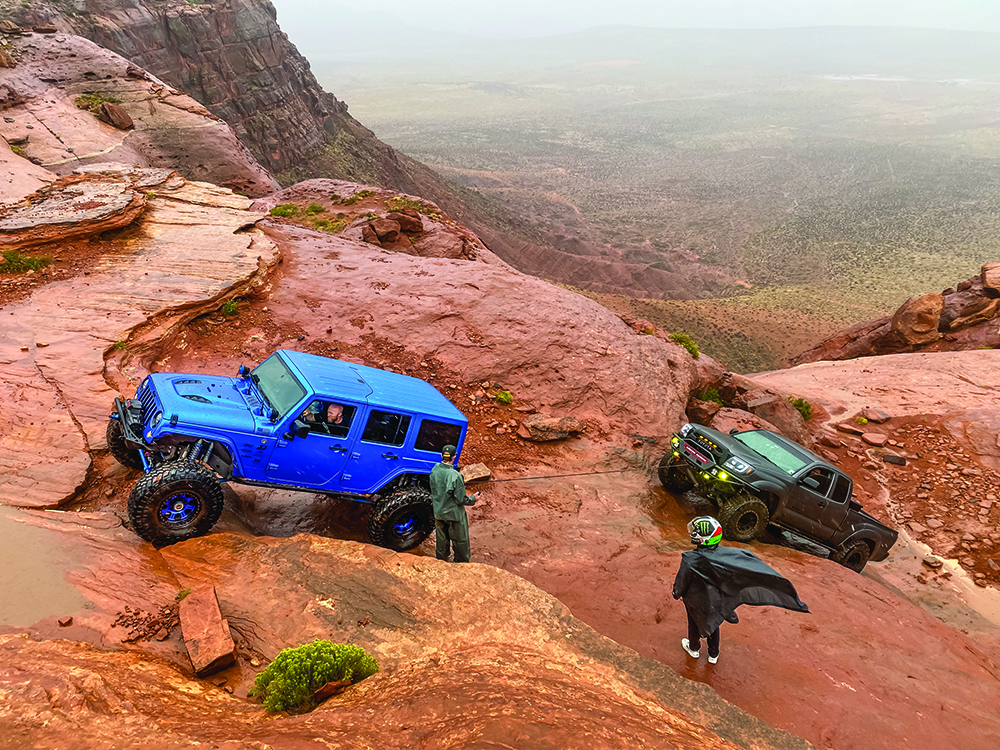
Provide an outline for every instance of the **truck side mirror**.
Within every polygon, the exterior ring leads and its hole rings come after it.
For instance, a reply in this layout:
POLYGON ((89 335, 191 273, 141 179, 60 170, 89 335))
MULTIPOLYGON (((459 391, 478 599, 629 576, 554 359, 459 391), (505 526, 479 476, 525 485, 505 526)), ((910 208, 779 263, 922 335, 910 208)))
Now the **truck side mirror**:
POLYGON ((291 430, 285 432, 282 436, 282 438, 289 441, 296 437, 305 438, 309 433, 309 427, 304 421, 297 419, 292 422, 291 430))
POLYGON ((250 370, 245 364, 240 364, 238 371, 238 377, 242 378, 246 378, 249 374, 250 370))
POLYGON ((806 486, 815 491, 819 491, 820 486, 820 482, 816 478, 812 477, 806 477, 801 480, 801 484, 806 486))
POLYGON ((740 431, 738 428, 734 428, 729 431, 730 436, 731 435, 735 435, 740 433, 740 431))

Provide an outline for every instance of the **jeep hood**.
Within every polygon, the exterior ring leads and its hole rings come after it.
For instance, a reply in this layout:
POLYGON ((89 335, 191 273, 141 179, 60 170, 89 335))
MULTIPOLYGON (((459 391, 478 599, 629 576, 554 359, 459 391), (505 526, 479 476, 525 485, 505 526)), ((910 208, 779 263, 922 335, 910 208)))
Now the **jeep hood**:
POLYGON ((254 432, 255 421, 247 401, 237 388, 237 378, 173 373, 155 373, 149 376, 164 413, 164 419, 168 420, 175 415, 181 423, 197 424, 230 430, 249 432, 254 432))

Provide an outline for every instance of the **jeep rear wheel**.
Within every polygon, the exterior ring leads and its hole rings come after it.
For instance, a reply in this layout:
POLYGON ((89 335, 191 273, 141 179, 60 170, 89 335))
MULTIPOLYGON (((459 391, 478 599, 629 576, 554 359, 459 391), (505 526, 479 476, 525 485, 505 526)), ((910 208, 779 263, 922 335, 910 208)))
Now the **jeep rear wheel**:
POLYGON ((395 492, 374 506, 368 519, 368 533, 372 543, 397 551, 403 551, 414 548, 423 542, 434 529, 433 507, 429 490, 414 487, 395 492))
POLYGON ((864 540, 858 540, 846 545, 843 545, 834 552, 830 557, 831 560, 845 567, 861 574, 869 559, 872 550, 864 540))
POLYGON ((109 419, 108 425, 106 429, 106 439, 109 451, 114 458, 122 465, 132 469, 142 470, 144 468, 137 449, 128 448, 124 440, 124 429, 119 419, 109 419))
POLYGON ((725 538, 735 541, 748 542, 756 538, 763 533, 769 521, 769 512, 764 502, 757 498, 748 494, 742 494, 732 499, 720 508, 719 517, 725 538))
POLYGON ((170 461, 162 464, 144 475, 133 488, 128 501, 129 518, 134 530, 139 536, 157 546, 161 546, 200 536, 208 532, 220 517, 224 504, 222 490, 216 475, 206 466, 185 461, 170 461))
POLYGON ((662 486, 674 492, 685 492, 691 489, 695 484, 681 465, 677 463, 672 453, 669 453, 662 457, 658 466, 658 477, 662 486))

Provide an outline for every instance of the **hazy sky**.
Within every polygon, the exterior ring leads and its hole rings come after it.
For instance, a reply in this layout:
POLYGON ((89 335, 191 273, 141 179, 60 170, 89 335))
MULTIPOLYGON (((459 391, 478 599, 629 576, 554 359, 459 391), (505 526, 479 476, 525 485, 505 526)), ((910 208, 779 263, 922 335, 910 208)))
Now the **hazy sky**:
POLYGON ((393 16, 409 26, 490 36, 526 36, 573 31, 593 26, 620 24, 669 28, 763 28, 832 25, 908 26, 1000 32, 1000 0, 617 0, 381 0, 346 3, 333 0, 271 0, 278 10, 278 22, 284 27, 300 27, 311 19, 325 26, 335 26, 337 18, 371 14, 393 16))

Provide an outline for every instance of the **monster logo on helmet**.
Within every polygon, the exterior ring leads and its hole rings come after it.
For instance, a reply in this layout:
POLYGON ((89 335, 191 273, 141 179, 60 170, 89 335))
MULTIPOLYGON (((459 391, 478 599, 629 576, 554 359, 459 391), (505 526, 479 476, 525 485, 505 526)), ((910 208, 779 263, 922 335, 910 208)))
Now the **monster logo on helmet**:
POLYGON ((718 520, 710 516, 700 516, 692 520, 687 526, 693 544, 704 547, 719 545, 722 538, 722 527, 718 520))

